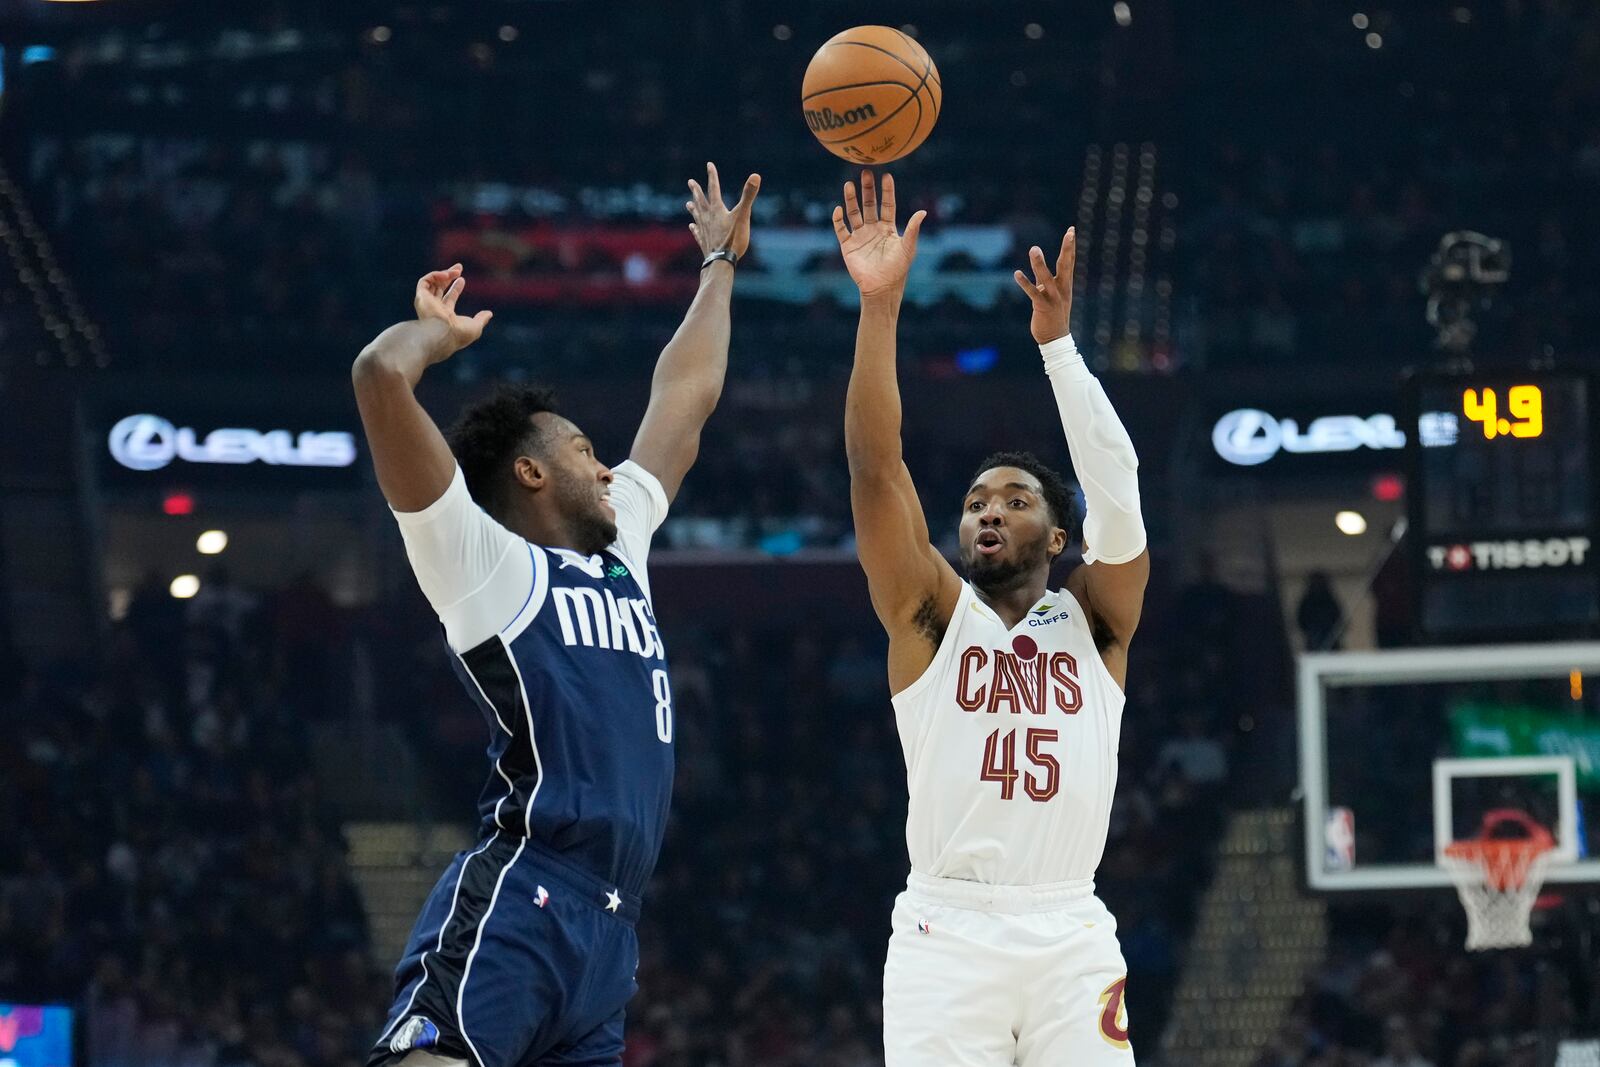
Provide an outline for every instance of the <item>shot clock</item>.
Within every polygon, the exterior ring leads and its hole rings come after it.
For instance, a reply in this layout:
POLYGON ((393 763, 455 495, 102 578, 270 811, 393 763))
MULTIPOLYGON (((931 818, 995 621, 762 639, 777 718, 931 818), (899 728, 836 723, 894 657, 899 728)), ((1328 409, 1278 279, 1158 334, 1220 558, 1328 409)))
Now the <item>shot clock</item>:
POLYGON ((1420 375, 1407 384, 1405 414, 1411 467, 1410 528, 1417 601, 1415 618, 1422 635, 1508 639, 1592 633, 1600 622, 1600 568, 1595 557, 1597 446, 1595 377, 1584 373, 1549 370, 1508 375, 1420 375))
POLYGON ((1462 410, 1466 418, 1481 425, 1484 438, 1491 440, 1498 435, 1509 435, 1520 438, 1539 437, 1543 432, 1543 390, 1538 384, 1522 384, 1508 386, 1504 391, 1505 409, 1499 406, 1499 396, 1493 387, 1467 388, 1462 392, 1462 410))

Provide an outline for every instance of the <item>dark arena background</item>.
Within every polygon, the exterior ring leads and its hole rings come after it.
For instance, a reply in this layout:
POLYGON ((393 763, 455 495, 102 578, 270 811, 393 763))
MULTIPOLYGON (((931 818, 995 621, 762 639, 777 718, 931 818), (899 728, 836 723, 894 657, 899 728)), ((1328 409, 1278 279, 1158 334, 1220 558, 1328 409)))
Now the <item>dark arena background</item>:
POLYGON ((1137 444, 1154 573, 1129 669, 1116 798, 1097 890, 1118 918, 1137 1061, 1167 1067, 1539 1067, 1600 1063, 1600 578, 1593 550, 1600 394, 1600 4, 1587 0, 993 0, 587 3, 576 0, 0 0, 0 1067, 331 1067, 364 1063, 392 999, 391 972, 422 899, 454 851, 470 846, 485 743, 377 487, 351 390, 351 361, 380 329, 407 316, 417 276, 459 260, 471 280, 463 303, 496 312, 483 340, 430 373, 418 395, 440 420, 499 381, 552 383, 610 463, 626 455, 659 353, 694 293, 700 255, 684 224, 685 179, 762 173, 749 256, 738 266, 728 384, 650 562, 675 678, 678 765, 671 819, 640 927, 639 995, 629 1004, 626 1067, 868 1067, 882 1062, 882 974, 890 908, 907 875, 905 773, 883 668, 885 646, 854 550, 842 422, 857 302, 827 218, 852 170, 815 143, 797 99, 807 60, 836 31, 870 22, 902 28, 938 61, 945 108, 927 144, 892 166, 902 205, 929 211, 899 333, 906 448, 937 545, 954 552, 957 509, 974 464, 996 448, 1028 447, 1065 469, 1069 462, 1011 271, 1075 224, 1080 248, 1072 329, 1137 444), (1468 951, 1466 913, 1444 850, 1509 806, 1555 839, 1520 947, 1468 951))

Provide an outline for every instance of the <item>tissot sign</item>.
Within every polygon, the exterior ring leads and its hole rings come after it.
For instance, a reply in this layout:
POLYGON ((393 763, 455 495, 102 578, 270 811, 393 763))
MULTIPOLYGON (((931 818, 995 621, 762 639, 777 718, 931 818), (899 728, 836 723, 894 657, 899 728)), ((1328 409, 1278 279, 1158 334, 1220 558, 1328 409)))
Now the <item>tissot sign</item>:
MULTIPOLYGON (((1404 449, 1407 439, 1391 414, 1324 414, 1307 419, 1284 418, 1257 408, 1237 408, 1222 415, 1213 426, 1211 440, 1218 457, 1235 466, 1258 466, 1282 454, 1303 455, 1348 453, 1360 450, 1395 451, 1404 449)), ((1454 444, 1457 432, 1456 418, 1447 412, 1425 414, 1421 423, 1422 444, 1430 448, 1454 444)))
POLYGON ((269 466, 309 468, 344 468, 354 464, 357 453, 354 435, 343 431, 299 431, 234 427, 220 427, 203 430, 178 425, 161 415, 138 413, 121 418, 111 429, 106 442, 111 456, 120 466, 137 471, 155 471, 177 464, 226 465, 263 464, 269 466))
POLYGON ((1474 541, 1470 542, 1428 545, 1426 552, 1432 570, 1455 572, 1514 570, 1548 568, 1583 567, 1587 561, 1591 545, 1590 538, 1583 536, 1474 541))

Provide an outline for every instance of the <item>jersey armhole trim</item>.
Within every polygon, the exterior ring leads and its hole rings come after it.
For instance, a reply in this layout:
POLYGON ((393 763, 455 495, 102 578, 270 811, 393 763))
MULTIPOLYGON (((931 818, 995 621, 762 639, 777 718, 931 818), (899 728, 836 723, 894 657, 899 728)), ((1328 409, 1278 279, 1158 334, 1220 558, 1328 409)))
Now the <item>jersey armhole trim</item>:
POLYGON ((524 542, 527 546, 532 566, 532 579, 528 596, 523 605, 516 614, 497 635, 508 644, 513 641, 537 618, 548 595, 549 583, 549 563, 544 551, 530 542, 524 542))
POLYGON ((1122 695, 1126 704, 1126 693, 1123 685, 1119 684, 1106 666, 1100 650, 1095 644, 1094 628, 1089 624, 1090 616, 1081 603, 1065 584, 1060 590, 1061 594, 1072 601, 1075 608, 1074 623, 1080 631, 1086 634, 1094 651, 1094 661, 1099 671, 1114 692, 1122 695))
POLYGON ((963 611, 972 594, 970 584, 962 580, 961 591, 943 636, 928 666, 910 685, 891 696, 891 704, 897 706, 902 699, 914 700, 919 693, 933 682, 936 673, 934 669, 942 663, 947 647, 953 645, 963 611))

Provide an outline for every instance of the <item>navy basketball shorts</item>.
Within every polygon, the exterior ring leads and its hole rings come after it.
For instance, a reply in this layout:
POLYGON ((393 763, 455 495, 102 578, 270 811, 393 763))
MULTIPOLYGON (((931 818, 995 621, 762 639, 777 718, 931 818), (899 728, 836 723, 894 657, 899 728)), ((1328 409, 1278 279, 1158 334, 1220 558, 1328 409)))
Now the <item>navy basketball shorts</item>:
POLYGON ((369 1067, 385 1067, 416 1048, 484 1067, 607 1067, 622 1062, 624 1006, 636 990, 638 898, 603 882, 539 844, 497 831, 473 850, 458 854, 427 899, 396 971, 396 999, 368 1061, 369 1067))

